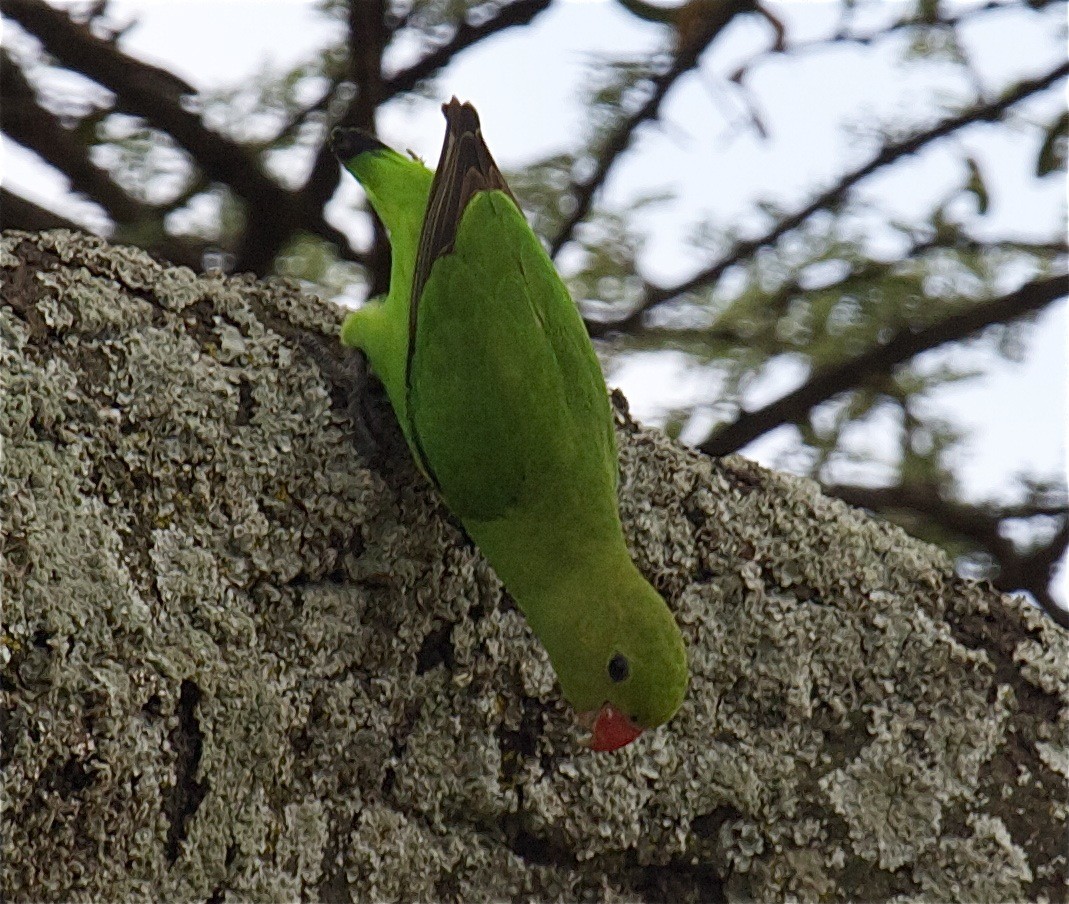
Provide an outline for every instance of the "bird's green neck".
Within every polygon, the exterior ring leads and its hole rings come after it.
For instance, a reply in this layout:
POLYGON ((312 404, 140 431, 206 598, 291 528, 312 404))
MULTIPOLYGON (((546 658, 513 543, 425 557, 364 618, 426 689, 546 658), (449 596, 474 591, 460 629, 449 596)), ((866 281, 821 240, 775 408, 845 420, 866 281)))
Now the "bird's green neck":
POLYGON ((665 605, 631 560, 618 519, 613 512, 612 522, 598 530, 581 523, 566 531, 541 531, 537 525, 521 530, 499 523, 468 524, 469 532, 507 588, 549 654, 567 700, 579 710, 593 709, 603 702, 603 693, 589 684, 588 663, 607 659, 606 639, 623 616, 622 607, 644 599, 652 609, 665 605))
POLYGON ((505 518, 481 522, 467 519, 464 526, 511 593, 522 606, 525 599, 546 597, 555 598, 563 588, 560 583, 578 575, 589 575, 598 570, 608 576, 618 574, 624 563, 633 568, 615 506, 593 506, 577 511, 572 520, 562 525, 559 516, 534 510, 526 512, 515 511, 505 518))

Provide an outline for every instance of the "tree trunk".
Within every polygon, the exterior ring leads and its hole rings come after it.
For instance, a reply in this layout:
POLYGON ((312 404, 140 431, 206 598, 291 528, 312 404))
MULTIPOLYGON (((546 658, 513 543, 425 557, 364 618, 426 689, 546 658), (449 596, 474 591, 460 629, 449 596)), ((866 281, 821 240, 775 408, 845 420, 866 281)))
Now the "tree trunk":
POLYGON ((142 252, 74 233, 5 233, 2 246, 3 504, 3 897, 40 900, 538 900, 909 899, 971 901, 1066 899, 1068 634, 1025 603, 956 577, 944 554, 819 493, 814 483, 767 471, 737 456, 713 461, 619 415, 622 513, 638 564, 673 606, 689 643, 693 685, 677 718, 616 755, 581 750, 544 653, 496 579, 391 437, 371 443, 352 415, 352 400, 381 415, 335 340, 340 312, 283 282, 269 284, 160 266, 142 252))

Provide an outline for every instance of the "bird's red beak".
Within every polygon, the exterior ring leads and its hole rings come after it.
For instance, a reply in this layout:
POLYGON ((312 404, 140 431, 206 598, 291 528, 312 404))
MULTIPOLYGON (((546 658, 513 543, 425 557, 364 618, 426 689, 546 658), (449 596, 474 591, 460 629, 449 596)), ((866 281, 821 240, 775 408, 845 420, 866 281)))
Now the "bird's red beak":
POLYGON ((624 714, 609 703, 605 703, 599 710, 579 714, 579 721, 586 727, 591 728, 591 736, 586 744, 591 750, 601 752, 614 751, 627 745, 639 737, 643 730, 624 714))

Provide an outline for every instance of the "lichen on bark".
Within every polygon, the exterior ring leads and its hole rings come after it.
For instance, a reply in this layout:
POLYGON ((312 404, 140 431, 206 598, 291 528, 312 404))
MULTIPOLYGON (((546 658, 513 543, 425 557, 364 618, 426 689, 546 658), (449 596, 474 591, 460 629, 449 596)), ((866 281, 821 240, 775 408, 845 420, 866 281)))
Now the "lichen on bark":
POLYGON ((687 636, 694 683, 673 723, 613 756, 582 751, 544 654, 494 576, 398 447, 371 448, 353 418, 351 369, 335 338, 340 313, 285 282, 264 283, 161 266, 142 252, 74 233, 4 234, 1 255, 3 633, 0 637, 4 861, 0 891, 11 900, 311 900, 1063 900, 1066 896, 1068 635, 1022 602, 957 578, 943 554, 793 478, 733 457, 714 462, 633 423, 619 405, 622 516, 639 566, 668 598, 687 636))

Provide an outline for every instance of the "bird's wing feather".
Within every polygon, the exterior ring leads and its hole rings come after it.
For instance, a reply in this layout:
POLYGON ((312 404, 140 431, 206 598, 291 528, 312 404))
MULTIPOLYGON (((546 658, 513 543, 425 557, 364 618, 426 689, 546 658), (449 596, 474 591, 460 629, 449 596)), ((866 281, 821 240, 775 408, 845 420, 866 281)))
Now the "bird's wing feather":
POLYGON ((427 468, 457 515, 485 520, 506 516, 515 506, 572 505, 576 493, 595 500, 593 507, 615 506, 616 462, 609 405, 600 370, 573 302, 512 198, 499 191, 478 191, 468 202, 450 252, 436 259, 422 292, 411 345, 409 374, 411 423, 427 468))

